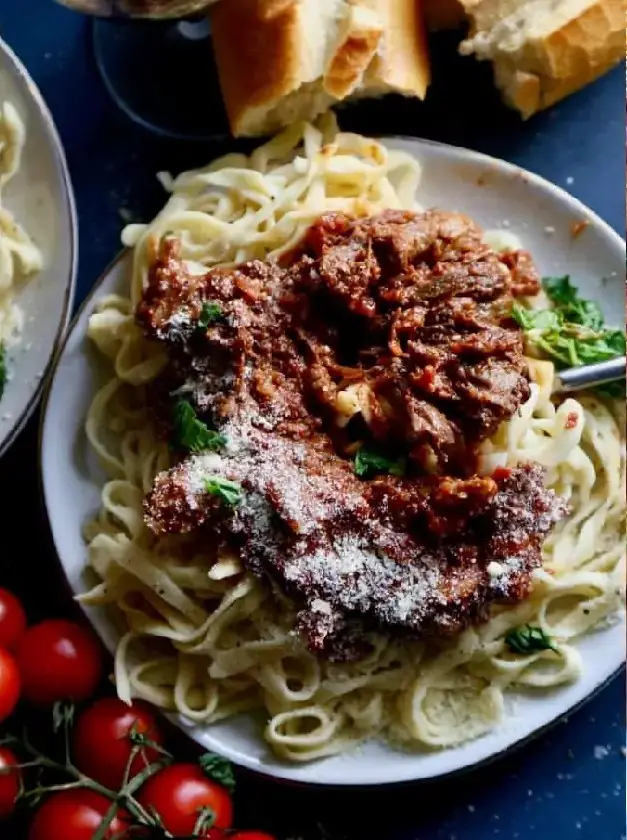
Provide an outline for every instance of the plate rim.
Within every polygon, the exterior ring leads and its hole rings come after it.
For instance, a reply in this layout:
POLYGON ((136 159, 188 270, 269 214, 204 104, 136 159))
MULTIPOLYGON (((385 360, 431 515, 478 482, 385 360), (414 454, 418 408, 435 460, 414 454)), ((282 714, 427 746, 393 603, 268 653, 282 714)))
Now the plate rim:
MULTIPOLYGON (((347 777, 332 781, 322 778, 325 758, 311 762, 309 766, 320 768, 322 772, 313 774, 306 780, 294 776, 290 769, 300 766, 284 762, 268 766, 235 748, 225 751, 226 757, 236 765, 268 779, 304 787, 345 789, 350 788, 369 788, 376 785, 392 786, 416 783, 424 784, 463 775, 490 764, 520 749, 553 728, 583 707, 612 682, 626 668, 623 658, 615 667, 583 697, 572 703, 550 720, 488 755, 464 763, 454 768, 436 774, 417 776, 410 770, 377 778, 362 778, 356 782, 347 777)), ((37 444, 38 476, 42 504, 49 533, 65 583, 73 597, 74 592, 58 550, 48 506, 43 466, 44 441, 49 402, 60 361, 84 311, 93 301, 102 285, 121 262, 132 255, 132 248, 122 248, 104 269, 76 311, 61 343, 50 374, 45 384, 42 400, 37 444)), ((625 241, 614 228, 580 200, 558 185, 539 175, 510 162, 464 147, 403 135, 375 135, 382 142, 399 140, 409 143, 418 150, 422 144, 452 150, 470 160, 503 168, 513 175, 524 177, 527 181, 552 192, 575 211, 584 213, 590 221, 613 239, 616 245, 625 248, 625 241)), ((199 748, 207 748, 195 739, 193 729, 181 722, 179 714, 158 710, 199 748)), ((102 642, 99 631, 93 627, 87 607, 79 603, 82 613, 102 642)), ((455 751, 454 746, 446 751, 455 751)), ((416 759, 421 753, 415 752, 416 759)), ((103 646, 111 653, 103 641, 103 646)))
POLYGON ((7 70, 21 85, 34 102, 41 116, 57 166, 65 196, 65 206, 69 219, 69 238, 66 244, 69 248, 70 268, 68 280, 65 286, 62 313, 58 323, 51 350, 41 376, 26 403, 0 442, 0 459, 11 447, 36 409, 57 367, 58 358, 64 350, 71 323, 72 310, 75 297, 78 271, 78 217, 73 186, 63 144, 51 112, 41 92, 21 60, 4 39, 0 36, 0 56, 4 55, 7 60, 7 70))

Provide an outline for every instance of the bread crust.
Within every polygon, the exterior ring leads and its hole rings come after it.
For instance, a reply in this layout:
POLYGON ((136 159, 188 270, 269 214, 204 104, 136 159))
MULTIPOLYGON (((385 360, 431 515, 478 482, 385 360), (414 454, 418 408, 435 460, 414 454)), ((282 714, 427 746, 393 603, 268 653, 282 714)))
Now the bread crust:
POLYGON ((215 54, 223 96, 234 135, 250 135, 274 130, 286 122, 274 110, 288 97, 296 98, 296 114, 310 119, 328 107, 353 95, 360 96, 394 91, 423 98, 429 81, 429 65, 420 0, 262 0, 224 0, 212 8, 211 15, 215 54), (326 32, 312 32, 312 16, 328 27, 326 32), (311 103, 304 102, 309 95, 311 103))
POLYGON ((382 47, 378 52, 368 73, 367 83, 375 87, 381 85, 407 96, 414 96, 424 99, 431 78, 428 46, 422 4, 420 0, 379 0, 384 24, 384 35, 382 47))
POLYGON ((375 56, 384 32, 381 16, 374 10, 364 6, 353 0, 349 0, 350 8, 341 26, 339 38, 323 79, 323 86, 327 93, 340 100, 350 95, 361 82, 365 73, 375 56))
POLYGON ((301 83, 299 37, 300 32, 298 4, 295 0, 232 0, 213 6, 211 17, 214 51, 222 93, 233 134, 243 133, 246 111, 253 111, 297 89, 301 83))
POLYGON ((625 15, 627 11, 627 3, 622 0, 602 0, 589 8, 580 16, 572 20, 564 27, 556 31, 542 44, 544 63, 548 68, 548 85, 541 75, 539 109, 546 108, 601 76, 622 59, 625 53, 625 15))
MULTIPOLYGON (((520 112, 525 119, 550 106, 596 79, 620 62, 625 53, 625 16, 627 12, 627 0, 591 0, 587 7, 573 12, 572 17, 550 29, 550 19, 544 20, 542 35, 528 37, 516 51, 509 53, 495 45, 491 58, 494 63, 496 82, 506 101, 520 112)), ((482 0, 460 0, 466 7, 474 24, 469 45, 477 32, 476 21, 485 19, 484 11, 490 12, 492 3, 488 0, 485 7, 482 0)))

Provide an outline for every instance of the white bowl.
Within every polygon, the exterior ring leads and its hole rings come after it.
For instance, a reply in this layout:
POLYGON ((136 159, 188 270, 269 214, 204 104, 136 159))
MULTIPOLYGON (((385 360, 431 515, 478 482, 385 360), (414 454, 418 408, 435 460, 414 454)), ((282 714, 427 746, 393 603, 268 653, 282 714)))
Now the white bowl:
POLYGON ((24 67, 8 46, 0 38, 0 101, 10 100, 25 123, 26 141, 20 169, 3 190, 3 202, 25 228, 43 254, 44 262, 43 270, 29 279, 20 289, 16 301, 24 313, 24 327, 20 343, 8 352, 9 379, 0 402, 0 456, 17 435, 36 406, 54 356, 64 335, 72 308, 77 267, 77 224, 73 192, 61 143, 50 113, 40 93, 24 67))
MULTIPOLYGON (((546 181, 509 164, 462 149, 407 139, 386 140, 388 145, 407 150, 424 162, 424 174, 419 197, 422 204, 467 212, 488 229, 505 223, 521 236, 545 274, 572 274, 583 295, 598 300, 609 323, 620 324, 625 310, 623 276, 625 253, 622 239, 580 202, 546 181), (589 223, 581 235, 573 238, 570 224, 584 220, 589 223)), ((208 727, 194 726, 171 716, 199 744, 263 774, 303 783, 337 785, 369 785, 439 777, 488 760, 543 730, 590 696, 614 674, 624 659, 625 627, 618 624, 583 638, 578 646, 586 666, 582 678, 574 684, 539 695, 513 695, 505 722, 490 734, 453 749, 423 753, 400 752, 381 742, 371 742, 348 754, 298 766, 281 761, 270 752, 251 716, 243 716, 208 727)), ((88 448, 82 423, 99 381, 100 369, 85 336, 88 319, 98 296, 129 290, 130 254, 123 254, 106 272, 76 318, 54 373, 43 414, 40 461, 43 489, 55 545, 67 580, 75 594, 87 588, 83 576, 86 553, 80 527, 99 508, 103 477, 88 448)), ((102 610, 87 609, 87 616, 110 649, 115 647, 118 632, 102 610)))

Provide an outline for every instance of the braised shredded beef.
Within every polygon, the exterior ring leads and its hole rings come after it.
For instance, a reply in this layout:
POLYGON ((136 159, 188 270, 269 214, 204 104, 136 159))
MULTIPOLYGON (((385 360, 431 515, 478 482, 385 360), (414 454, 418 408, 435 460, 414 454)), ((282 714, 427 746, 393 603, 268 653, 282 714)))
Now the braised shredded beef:
POLYGON ((533 296, 537 294, 540 288, 540 276, 533 262, 533 260, 529 252, 522 250, 502 254, 501 258, 506 265, 510 268, 512 276, 512 292, 514 296, 533 296))
POLYGON ((390 211, 371 218, 354 220, 337 213, 323 216, 282 264, 255 262, 192 276, 181 262, 177 240, 164 239, 136 315, 148 337, 167 344, 170 363, 157 388, 176 396, 154 397, 157 414, 183 396, 203 420, 219 429, 226 441, 219 451, 185 456, 173 469, 159 476, 146 502, 146 523, 157 534, 179 533, 207 527, 238 550, 246 566, 256 574, 273 577, 302 607, 297 624, 312 649, 336 659, 362 654, 367 630, 383 628, 415 634, 452 634, 485 617, 491 602, 520 600, 529 593, 531 571, 540 565, 542 540, 566 508, 544 485, 541 467, 526 465, 487 477, 477 476, 477 447, 517 410, 530 393, 521 335, 509 315, 514 295, 537 293, 539 279, 527 254, 499 256, 483 243, 481 231, 465 216, 434 211, 421 214, 390 211), (356 476, 351 456, 362 444, 407 460, 404 476, 380 475, 367 481, 356 476), (208 477, 234 480, 243 490, 232 507, 205 489, 208 477), (197 324, 207 302, 219 313, 205 328, 197 324))

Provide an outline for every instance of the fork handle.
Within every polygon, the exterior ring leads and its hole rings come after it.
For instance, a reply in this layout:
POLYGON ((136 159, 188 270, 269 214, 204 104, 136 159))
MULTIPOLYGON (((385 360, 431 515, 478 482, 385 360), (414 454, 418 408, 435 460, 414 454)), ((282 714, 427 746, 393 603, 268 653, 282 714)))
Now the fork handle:
POLYGON ((554 389, 558 392, 565 393, 590 388, 626 378, 626 357, 623 356, 593 364, 575 367, 556 372, 554 389))

